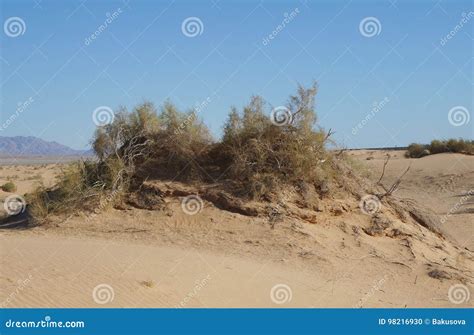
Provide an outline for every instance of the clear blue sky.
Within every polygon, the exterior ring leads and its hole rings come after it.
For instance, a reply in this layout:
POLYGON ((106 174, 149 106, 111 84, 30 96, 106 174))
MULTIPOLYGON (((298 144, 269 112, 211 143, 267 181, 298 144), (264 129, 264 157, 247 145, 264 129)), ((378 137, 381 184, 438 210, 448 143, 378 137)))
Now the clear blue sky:
MULTIPOLYGON (((211 97, 211 101, 200 114, 216 137, 220 134, 230 106, 242 107, 252 94, 260 94, 274 106, 283 105, 298 83, 309 84, 315 79, 319 85, 316 107, 321 127, 336 131, 335 138, 340 144, 350 147, 399 146, 414 142, 426 142, 434 138, 462 137, 474 139, 473 86, 473 44, 474 10, 472 1, 209 1, 57 1, 1 0, 1 7, 1 123, 11 119, 19 102, 34 99, 16 118, 0 131, 0 136, 29 135, 57 141, 78 149, 85 148, 95 127, 91 115, 98 106, 116 107, 123 105, 129 108, 147 99, 159 105, 168 98, 184 109, 211 97), (5 24, 10 17, 21 17, 26 27, 19 36, 7 36, 5 24), (198 17, 202 23, 197 37, 183 35, 182 22, 189 17, 198 17), (360 24, 366 17, 376 17, 375 36, 367 37, 361 33, 360 24), (448 119, 449 110, 461 105, 461 125, 453 126, 448 119), (89 43, 84 43, 119 7, 121 12, 89 43), (355 127, 371 113, 374 103, 389 99, 362 127, 354 131, 355 127), (462 20, 464 12, 468 21, 445 42, 441 42, 462 20), (292 16, 281 30, 275 31, 287 14, 292 16), (271 34, 275 37, 267 43, 262 41, 271 34)), ((367 36, 372 32, 361 29, 367 36)))

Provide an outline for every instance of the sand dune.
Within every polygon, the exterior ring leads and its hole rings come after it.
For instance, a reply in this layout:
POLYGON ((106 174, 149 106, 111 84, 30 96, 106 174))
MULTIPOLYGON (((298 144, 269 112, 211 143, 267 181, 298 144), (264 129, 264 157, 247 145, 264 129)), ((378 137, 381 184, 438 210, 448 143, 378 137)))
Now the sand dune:
MULTIPOLYGON (((167 212, 134 209, 111 210, 95 216, 74 216, 66 220, 57 220, 48 225, 26 229, 4 229, 0 231, 0 303, 6 307, 473 307, 472 299, 455 305, 447 295, 453 285, 462 285, 472 291, 474 276, 472 245, 472 202, 463 205, 461 214, 451 215, 442 228, 453 235, 455 240, 443 239, 425 227, 399 220, 390 208, 382 206, 381 213, 392 221, 382 235, 370 233, 373 223, 368 215, 362 214, 356 201, 332 199, 321 205, 328 209, 317 214, 313 222, 291 217, 271 226, 266 218, 245 216, 216 208, 212 203, 206 202, 202 211, 192 216, 182 213, 179 198, 170 198, 167 212), (468 239, 463 246, 462 237, 468 239)), ((419 199, 439 215, 445 215, 460 194, 473 186, 472 156, 437 155, 417 160, 405 160, 400 152, 387 169, 384 180, 388 185, 409 162, 412 166, 396 196, 419 199)), ((383 163, 383 152, 355 152, 354 156, 367 165, 371 176, 376 180, 383 163)), ((20 190, 27 192, 29 186, 24 184, 20 190)))
POLYGON ((399 264, 390 264, 376 257, 355 255, 351 260, 347 254, 331 261, 322 258, 319 262, 299 260, 245 257, 215 251, 204 251, 199 248, 145 245, 141 243, 92 238, 76 238, 38 234, 3 235, 1 254, 1 290, 2 304, 6 307, 237 307, 418 307, 426 306, 441 307, 453 306, 446 297, 451 282, 442 282, 428 277, 422 271, 399 264), (93 297, 94 288, 104 284, 102 295, 93 297), (271 293, 273 286, 280 291, 279 295, 271 293), (113 291, 113 299, 107 294, 113 291))
POLYGON ((407 167, 411 166, 409 173, 404 177, 403 182, 397 192, 398 197, 414 199, 434 211, 444 222, 442 228, 445 233, 455 239, 460 245, 468 247, 470 250, 474 250, 474 197, 468 195, 474 195, 474 156, 451 153, 433 155, 418 159, 405 159, 403 151, 353 151, 354 155, 368 166, 369 175, 374 182, 380 177, 387 153, 391 156, 383 181, 387 185, 394 181, 407 167), (372 159, 367 160, 368 156, 372 159))

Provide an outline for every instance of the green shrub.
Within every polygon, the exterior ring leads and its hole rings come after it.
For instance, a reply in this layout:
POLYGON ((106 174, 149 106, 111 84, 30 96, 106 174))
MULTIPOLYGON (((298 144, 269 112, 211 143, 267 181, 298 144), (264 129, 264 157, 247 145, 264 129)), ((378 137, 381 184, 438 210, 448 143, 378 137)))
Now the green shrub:
POLYGON ((455 140, 457 139, 451 139, 447 141, 446 142, 446 146, 450 152, 464 153, 467 154, 473 155, 474 153, 474 141, 472 141, 461 139, 455 140))
POLYGON ((474 155, 474 141, 472 141, 461 139, 451 139, 447 140, 433 140, 429 145, 425 145, 414 143, 409 145, 406 153, 406 157, 413 158, 419 158, 427 155, 434 154, 449 152, 456 153, 461 153, 470 155, 474 155))
POLYGON ((7 192, 15 192, 17 189, 16 185, 13 182, 9 181, 1 186, 2 191, 7 192))
POLYGON ((317 118, 314 109, 316 84, 307 89, 299 86, 296 94, 289 97, 286 109, 290 117, 287 123, 279 124, 265 102, 261 97, 252 97, 250 103, 240 112, 233 107, 224 128, 223 139, 219 142, 214 142, 208 129, 198 117, 196 110, 180 111, 170 102, 166 102, 158 112, 151 103, 146 102, 138 106, 130 113, 124 108, 119 109, 112 123, 97 129, 92 140, 92 146, 98 160, 73 163, 62 173, 56 186, 51 189, 41 188, 29 196, 33 216, 46 219, 50 214, 69 213, 75 210, 94 210, 101 207, 104 198, 109 199, 111 194, 134 192, 148 179, 169 179, 190 182, 198 181, 209 182, 222 181, 222 185, 232 185, 226 190, 245 197, 260 198, 285 186, 297 188, 310 183, 317 189, 328 179, 334 177, 332 155, 325 150, 325 143, 330 135, 315 127, 317 118))
POLYGON ((214 157, 217 157, 225 176, 238 184, 241 192, 252 197, 258 198, 282 185, 300 182, 317 183, 319 178, 323 178, 320 163, 328 158, 324 145, 326 134, 323 130, 313 130, 316 120, 316 115, 314 109, 314 100, 316 93, 316 85, 308 89, 299 87, 296 95, 291 96, 286 107, 293 117, 291 121, 278 126, 272 120, 270 111, 265 111, 266 104, 261 97, 253 97, 240 115, 234 107, 230 113, 227 122, 224 127, 223 141, 216 146, 214 157))
POLYGON ((407 151, 405 154, 407 158, 419 158, 430 154, 429 153, 427 146, 425 145, 414 143, 413 143, 408 146, 407 151))
POLYGON ((449 151, 447 145, 446 147, 446 143, 443 141, 438 140, 434 140, 430 142, 429 148, 430 154, 436 154, 440 153, 447 152, 449 151))
POLYGON ((73 163, 68 166, 62 171, 58 177, 58 182, 53 188, 47 189, 41 186, 32 193, 27 195, 27 199, 30 206, 30 212, 35 219, 40 222, 46 220, 50 214, 71 214, 78 210, 82 210, 93 211, 99 207, 102 199, 106 197, 111 193, 117 190, 122 190, 122 182, 119 175, 120 167, 116 160, 112 159, 102 162, 84 161, 73 163))

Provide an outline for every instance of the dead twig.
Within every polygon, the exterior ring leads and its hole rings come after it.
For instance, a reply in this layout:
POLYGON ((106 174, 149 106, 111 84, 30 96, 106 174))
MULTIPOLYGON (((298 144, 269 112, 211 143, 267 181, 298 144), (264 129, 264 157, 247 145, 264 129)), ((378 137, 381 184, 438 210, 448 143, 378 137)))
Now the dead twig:
POLYGON ((391 158, 390 154, 387 154, 387 156, 383 166, 382 172, 376 184, 378 186, 382 187, 385 192, 385 193, 382 194, 378 196, 381 200, 384 197, 392 195, 398 188, 399 187, 404 176, 407 174, 411 167, 411 165, 410 164, 407 168, 395 181, 388 189, 383 185, 382 180, 385 174, 386 168, 391 158))
POLYGON ((391 158, 390 154, 387 154, 387 156, 383 166, 383 169, 380 177, 378 181, 377 180, 377 185, 381 185, 381 181, 384 176, 386 168, 386 167, 388 163, 391 158))

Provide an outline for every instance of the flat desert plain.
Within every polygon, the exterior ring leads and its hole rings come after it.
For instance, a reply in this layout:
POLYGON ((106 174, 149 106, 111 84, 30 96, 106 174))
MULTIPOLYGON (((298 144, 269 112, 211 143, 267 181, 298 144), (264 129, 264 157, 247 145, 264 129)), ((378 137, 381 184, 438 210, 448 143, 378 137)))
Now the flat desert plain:
MULTIPOLYGON (((411 164, 394 196, 405 199, 413 199, 434 213, 442 223, 440 229, 445 237, 440 238, 424 227, 406 224, 395 220, 390 231, 381 235, 370 234, 370 216, 361 212, 357 202, 343 202, 336 200, 326 206, 341 206, 335 210, 321 211, 311 223, 289 217, 271 226, 267 218, 246 216, 222 210, 205 201, 203 210, 192 216, 183 213, 179 199, 170 199, 166 211, 152 211, 133 208, 109 209, 93 215, 87 214, 74 215, 35 227, 5 226, 0 231, 0 303, 5 307, 352 307, 473 307, 472 299, 453 300, 448 292, 460 286, 464 288, 464 295, 473 293, 474 197, 464 196, 474 189, 474 157, 457 154, 440 154, 417 159, 405 159, 403 151, 357 150, 348 153, 374 184, 380 177, 387 154, 391 155, 382 182, 389 186, 411 164)), ((51 187, 62 166, 58 164, 29 164, 0 166, 0 184, 10 180, 17 185, 17 194, 29 193, 40 183, 51 187)), ((387 215, 393 214, 382 205, 381 211, 387 215)), ((0 191, 1 200, 11 194, 0 191)))

